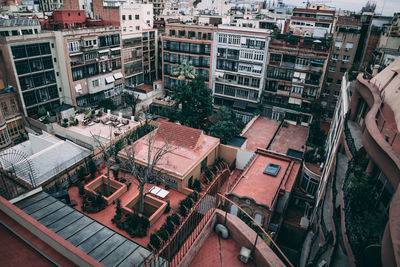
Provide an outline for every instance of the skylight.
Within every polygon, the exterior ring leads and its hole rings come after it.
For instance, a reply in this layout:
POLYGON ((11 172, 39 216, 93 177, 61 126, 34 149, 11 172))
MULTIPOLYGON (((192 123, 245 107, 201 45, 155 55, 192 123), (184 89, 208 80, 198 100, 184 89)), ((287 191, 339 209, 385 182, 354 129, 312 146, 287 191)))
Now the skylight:
POLYGON ((278 173, 281 167, 280 165, 269 163, 265 169, 263 173, 268 175, 275 176, 273 177, 277 176, 278 173))

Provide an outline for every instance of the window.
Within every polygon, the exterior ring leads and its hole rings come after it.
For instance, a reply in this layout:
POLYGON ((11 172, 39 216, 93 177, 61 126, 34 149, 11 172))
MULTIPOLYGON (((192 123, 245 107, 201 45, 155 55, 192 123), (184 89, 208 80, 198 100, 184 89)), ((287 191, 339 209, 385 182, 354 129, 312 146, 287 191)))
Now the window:
POLYGON ((263 173, 268 175, 276 177, 279 172, 281 168, 281 166, 276 164, 270 163, 266 166, 266 167, 263 173))
POLYGON ((339 59, 339 55, 337 54, 333 54, 332 56, 332 60, 338 60, 339 59))
POLYGON ((132 20, 132 15, 127 16, 129 17, 129 20, 132 20))
POLYGON ((16 104, 15 99, 10 99, 11 108, 14 113, 18 112, 18 109, 16 104))
POLYGON ((122 15, 122 20, 126 20, 126 15, 122 15))
POLYGON ((136 26, 136 30, 140 31, 138 30, 140 30, 140 26, 136 26))
POLYGON ((303 178, 300 185, 302 189, 306 191, 306 193, 311 194, 309 195, 314 195, 316 191, 318 188, 319 183, 318 181, 311 178, 306 174, 303 174, 303 178))
POLYGON ((339 49, 342 47, 342 42, 340 41, 336 41, 335 43, 335 47, 339 49))
POLYGON ((349 49, 353 48, 353 43, 351 42, 346 43, 346 47, 345 45, 346 50, 351 50, 349 49))
POLYGON ((348 70, 345 68, 340 68, 340 72, 344 73, 345 72, 348 70))
POLYGON ((350 56, 346 55, 343 55, 343 61, 349 61, 350 60, 350 56))
POLYGON ((338 79, 336 82, 337 85, 340 85, 342 80, 338 79))
POLYGON ((327 78, 327 83, 332 83, 333 81, 333 79, 331 78, 327 78))
POLYGON ((7 106, 6 102, 1 102, 2 111, 4 115, 4 116, 8 116, 9 114, 8 106, 7 106))
POLYGON ((201 161, 201 171, 204 171, 205 167, 206 169, 207 163, 207 157, 205 158, 201 161))
POLYGON ((139 15, 135 15, 135 19, 138 20, 139 20, 139 15))
POLYGON ((292 86, 291 91, 293 93, 302 94, 303 90, 303 87, 297 86, 292 86))
POLYGON ((74 41, 72 42, 68 42, 68 48, 69 52, 74 52, 79 50, 79 43, 78 41, 74 41))
POLYGON ((333 95, 336 97, 340 96, 339 95, 339 91, 337 90, 335 91, 334 91, 333 95))
POLYGON ((94 87, 98 87, 99 85, 99 80, 97 79, 92 81, 92 86, 94 87))
POLYGON ((336 67, 334 66, 329 66, 329 72, 335 72, 336 71, 336 67))

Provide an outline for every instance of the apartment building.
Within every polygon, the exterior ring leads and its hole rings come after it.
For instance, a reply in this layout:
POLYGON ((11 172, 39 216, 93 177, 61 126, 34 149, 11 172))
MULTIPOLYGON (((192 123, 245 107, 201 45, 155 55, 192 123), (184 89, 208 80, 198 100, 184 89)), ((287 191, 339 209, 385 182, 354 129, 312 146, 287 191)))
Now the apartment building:
POLYGON ((249 122, 258 106, 258 102, 261 100, 262 92, 265 86, 265 82, 267 65, 267 58, 269 54, 269 46, 270 38, 266 31, 261 29, 249 29, 226 26, 219 26, 214 35, 212 62, 212 85, 213 101, 215 106, 227 106, 233 108, 236 113, 244 122, 249 122))
POLYGON ((162 15, 165 5, 165 1, 163 0, 149 0, 148 2, 153 4, 154 14, 154 16, 158 17, 158 16, 162 15))
POLYGON ((327 66, 330 48, 330 40, 317 38, 277 34, 279 35, 270 42, 268 57, 268 64, 263 102, 264 104, 264 115, 278 121, 284 119, 293 123, 307 126, 312 120, 311 110, 312 106, 316 102, 320 95, 324 76, 327 66))
POLYGON ((196 71, 196 74, 204 77, 209 87, 211 88, 211 66, 212 56, 213 34, 217 27, 197 24, 192 25, 188 24, 172 23, 167 23, 165 29, 165 33, 162 37, 163 48, 162 59, 162 78, 164 89, 171 90, 173 86, 180 82, 178 77, 174 76, 173 73, 177 65, 185 62, 194 66, 196 71))
POLYGON ((120 7, 120 15, 122 39, 122 56, 124 67, 125 85, 125 89, 133 89, 137 86, 145 82, 148 83, 156 79, 158 70, 157 67, 157 50, 158 44, 157 37, 157 30, 153 28, 153 6, 150 4, 140 4, 136 3, 132 4, 127 2, 120 7))
POLYGON ((42 107, 48 110, 58 106, 64 101, 63 96, 66 89, 62 87, 61 72, 56 44, 56 38, 54 32, 41 32, 40 27, 36 27, 37 34, 31 34, 11 36, 0 36, 0 48, 2 57, 5 64, 6 78, 11 86, 18 92, 22 107, 25 116, 32 116, 37 114, 38 109, 42 107))
POLYGON ((89 106, 97 104, 101 100, 107 98, 112 98, 117 104, 121 102, 118 96, 122 93, 123 87, 123 79, 122 70, 120 32, 119 27, 96 27, 94 28, 86 28, 61 32, 63 43, 63 48, 67 69, 67 73, 62 75, 66 75, 70 89, 72 104, 78 106, 89 106))
POLYGON ((307 37, 324 38, 328 37, 333 31, 333 26, 335 11, 327 10, 324 8, 321 9, 317 4, 315 7, 310 5, 308 9, 300 8, 294 8, 292 16, 290 20, 289 30, 295 35, 299 35, 307 37))
POLYGON ((57 39, 57 47, 59 51, 58 59, 62 70, 59 74, 62 78, 64 88, 68 88, 71 90, 64 90, 65 103, 77 106, 91 106, 106 98, 112 98, 117 104, 121 102, 119 95, 122 93, 123 80, 121 54, 120 28, 109 26, 103 20, 86 18, 84 10, 56 10, 53 14, 44 24, 44 28, 53 29, 57 39))
POLYGON ((336 24, 333 39, 333 43, 330 54, 326 73, 320 100, 326 117, 332 118, 336 106, 336 102, 340 92, 342 78, 345 72, 349 72, 354 62, 359 40, 360 40, 361 28, 362 25, 361 20, 356 19, 353 17, 348 17, 340 16, 336 24))

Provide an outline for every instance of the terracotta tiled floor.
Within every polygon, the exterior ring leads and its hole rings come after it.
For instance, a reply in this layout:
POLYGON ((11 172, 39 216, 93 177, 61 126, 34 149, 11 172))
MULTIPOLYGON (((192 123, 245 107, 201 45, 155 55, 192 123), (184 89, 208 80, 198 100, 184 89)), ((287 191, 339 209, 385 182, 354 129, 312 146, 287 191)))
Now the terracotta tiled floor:
MULTIPOLYGON (((141 238, 131 238, 129 234, 125 231, 118 228, 111 221, 115 214, 115 208, 116 204, 112 204, 108 206, 103 210, 97 213, 87 214, 87 215, 105 225, 113 230, 138 243, 146 247, 149 242, 149 238, 150 234, 156 231, 164 224, 166 217, 170 215, 179 208, 179 202, 185 198, 186 198, 186 195, 171 189, 168 189, 169 193, 167 197, 163 200, 170 200, 171 211, 167 214, 163 214, 157 221, 156 223, 152 225, 148 231, 148 236, 141 238)), ((124 178, 132 182, 132 186, 130 187, 129 191, 125 192, 120 198, 122 207, 129 202, 138 191, 137 186, 138 184, 136 180, 127 173, 120 172, 119 177, 124 178)), ((72 187, 68 190, 71 200, 77 201, 78 205, 74 208, 82 212, 81 208, 82 204, 82 198, 79 196, 78 187, 74 186, 76 187, 72 187)), ((145 189, 146 193, 155 184, 146 184, 145 189)), ((103 164, 100 170, 100 175, 104 174, 106 171, 103 164)), ((160 187, 164 189, 163 185, 158 187, 160 187)))
POLYGON ((206 241, 201 249, 195 258, 190 266, 193 267, 224 266, 229 267, 252 266, 256 266, 251 262, 247 264, 242 263, 238 258, 240 251, 240 246, 231 238, 226 240, 221 238, 220 241, 220 246, 217 234, 213 232, 210 236, 206 241))

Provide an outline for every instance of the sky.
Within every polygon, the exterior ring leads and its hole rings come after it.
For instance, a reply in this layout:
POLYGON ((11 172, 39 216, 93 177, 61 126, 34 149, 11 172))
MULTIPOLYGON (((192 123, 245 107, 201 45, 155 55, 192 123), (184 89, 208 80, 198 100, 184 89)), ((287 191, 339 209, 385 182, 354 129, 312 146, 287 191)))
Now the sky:
MULTIPOLYGON (((326 5, 347 10, 359 12, 368 0, 326 0, 316 1, 310 0, 310 2, 321 3, 325 3, 326 5)), ((382 13, 383 15, 392 16, 394 12, 400 12, 400 0, 374 0, 377 4, 376 13, 382 13), (383 12, 381 11, 383 7, 383 12)), ((294 5, 300 6, 306 4, 298 4, 301 3, 306 2, 306 0, 283 0, 284 3, 294 5)))

